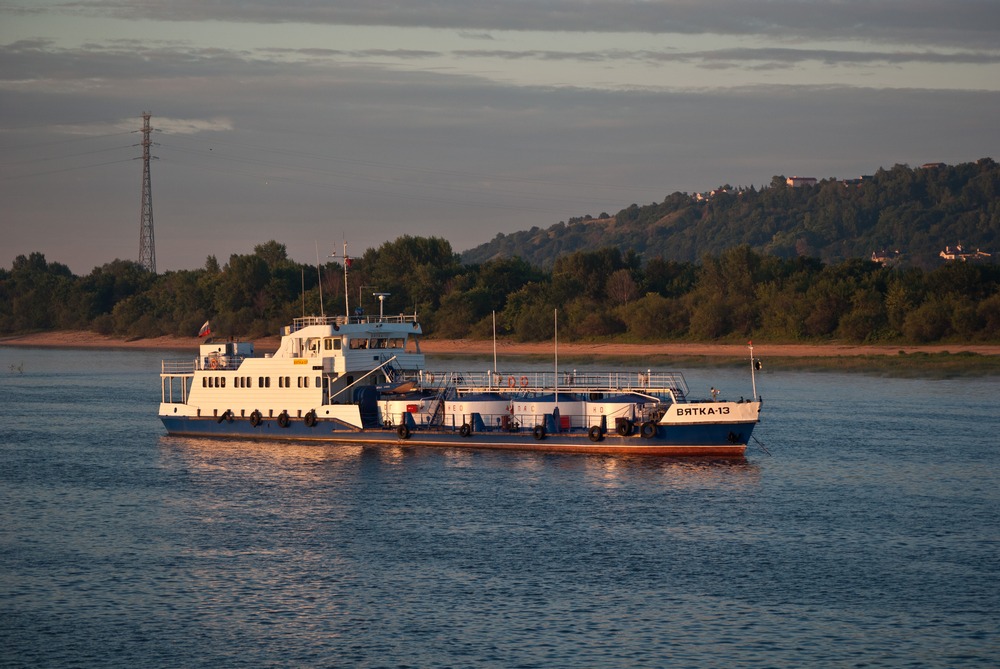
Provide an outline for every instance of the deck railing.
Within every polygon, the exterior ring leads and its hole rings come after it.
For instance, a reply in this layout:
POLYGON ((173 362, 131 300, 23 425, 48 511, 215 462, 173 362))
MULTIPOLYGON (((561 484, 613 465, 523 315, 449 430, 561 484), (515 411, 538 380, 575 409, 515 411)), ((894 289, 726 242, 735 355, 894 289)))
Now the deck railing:
POLYGON ((234 371, 238 369, 244 360, 251 356, 237 355, 212 355, 194 359, 178 360, 161 360, 161 374, 172 374, 176 375, 193 374, 196 370, 215 371, 234 371))
POLYGON ((340 316, 312 316, 295 318, 291 326, 287 329, 290 334, 307 327, 317 325, 327 326, 331 325, 342 326, 346 324, 406 323, 417 323, 417 314, 384 315, 364 314, 350 317, 340 316))
POLYGON ((541 372, 537 371, 523 372, 443 372, 425 371, 411 376, 414 380, 418 380, 426 387, 450 387, 461 393, 496 393, 522 395, 549 393, 554 391, 588 395, 597 393, 610 394, 638 393, 660 397, 671 394, 676 400, 684 400, 689 392, 683 373, 650 371, 646 372, 594 371, 541 372))
POLYGON ((197 366, 197 360, 192 360, 165 360, 161 361, 161 374, 172 374, 176 375, 189 374, 193 374, 197 366))

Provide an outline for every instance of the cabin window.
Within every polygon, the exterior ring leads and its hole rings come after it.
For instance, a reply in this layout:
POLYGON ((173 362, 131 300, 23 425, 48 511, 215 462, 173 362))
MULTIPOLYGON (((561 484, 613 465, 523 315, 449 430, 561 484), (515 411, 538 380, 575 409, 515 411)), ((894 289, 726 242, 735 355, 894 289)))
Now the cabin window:
POLYGON ((203 377, 202 380, 203 388, 208 386, 207 385, 208 378, 207 377, 203 377))
POLYGON ((264 377, 259 377, 258 380, 258 387, 263 388, 264 386, 264 377))
POLYGON ((319 388, 322 384, 321 377, 317 376, 316 378, 315 376, 315 387, 319 388))
POLYGON ((224 388, 226 385, 226 381, 225 377, 220 377, 220 387, 224 388))
POLYGON ((368 346, 368 339, 362 339, 352 338, 350 341, 350 349, 366 349, 368 346))
POLYGON ((333 350, 341 350, 341 338, 326 338, 324 341, 324 349, 328 351, 333 350))

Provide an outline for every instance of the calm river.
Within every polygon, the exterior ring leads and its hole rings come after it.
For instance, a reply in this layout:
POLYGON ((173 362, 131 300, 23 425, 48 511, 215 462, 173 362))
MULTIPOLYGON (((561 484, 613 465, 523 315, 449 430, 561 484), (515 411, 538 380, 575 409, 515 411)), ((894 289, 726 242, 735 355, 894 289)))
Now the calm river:
MULTIPOLYGON (((463 451, 448 449, 272 444, 168 438, 157 418, 159 352, 0 349, 0 667, 550 667, 999 666, 1000 642, 1000 378, 945 380, 883 378, 857 374, 767 372, 756 379, 765 402, 763 422, 755 433, 772 454, 753 448, 738 462, 463 451)), ((745 370, 697 369, 686 374, 694 395, 705 395, 713 384, 729 396, 751 395, 745 370)))

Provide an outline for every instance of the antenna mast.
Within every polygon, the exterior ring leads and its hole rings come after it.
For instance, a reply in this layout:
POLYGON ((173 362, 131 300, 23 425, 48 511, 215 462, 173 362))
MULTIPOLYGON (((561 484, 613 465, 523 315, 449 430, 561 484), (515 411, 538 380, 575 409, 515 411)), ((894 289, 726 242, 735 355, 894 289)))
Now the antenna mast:
POLYGON ((152 207, 150 164, 151 159, 150 148, 153 143, 150 138, 152 130, 150 123, 151 112, 143 112, 143 139, 141 145, 143 149, 143 177, 141 197, 141 208, 139 254, 139 264, 145 269, 155 274, 156 270, 152 207))
MULTIPOLYGON (((345 239, 343 243, 343 255, 344 287, 345 309, 345 318, 346 322, 350 322, 350 312, 348 286, 348 271, 352 261, 347 252, 347 243, 345 239)), ((335 258, 341 257, 335 252, 328 257, 335 258)))

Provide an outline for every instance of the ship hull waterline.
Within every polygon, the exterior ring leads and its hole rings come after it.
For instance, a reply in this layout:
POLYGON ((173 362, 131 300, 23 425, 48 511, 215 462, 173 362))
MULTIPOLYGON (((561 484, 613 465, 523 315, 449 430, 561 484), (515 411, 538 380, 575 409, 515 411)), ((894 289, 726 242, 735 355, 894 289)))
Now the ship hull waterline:
POLYGON ((507 432, 500 431, 476 432, 464 436, 457 430, 435 428, 419 428, 411 431, 403 438, 395 428, 369 428, 361 430, 335 429, 321 422, 311 427, 297 421, 283 428, 274 420, 265 420, 255 427, 247 421, 219 421, 215 418, 161 417, 170 436, 207 438, 297 441, 322 443, 436 447, 620 455, 743 457, 754 426, 752 422, 721 425, 659 425, 653 438, 645 438, 636 433, 625 437, 614 433, 603 434, 599 441, 590 440, 586 431, 548 433, 538 440, 531 431, 507 432))

